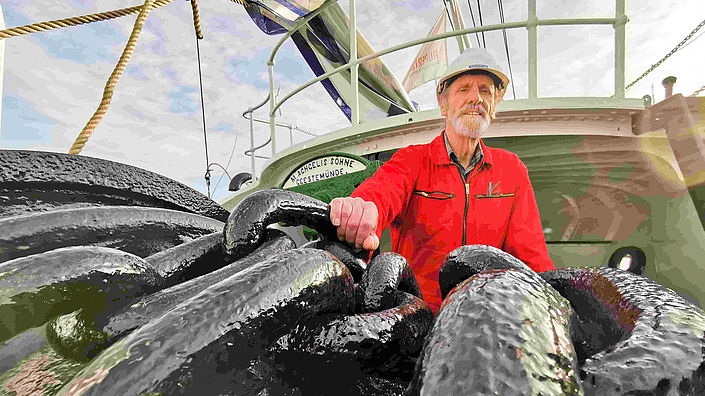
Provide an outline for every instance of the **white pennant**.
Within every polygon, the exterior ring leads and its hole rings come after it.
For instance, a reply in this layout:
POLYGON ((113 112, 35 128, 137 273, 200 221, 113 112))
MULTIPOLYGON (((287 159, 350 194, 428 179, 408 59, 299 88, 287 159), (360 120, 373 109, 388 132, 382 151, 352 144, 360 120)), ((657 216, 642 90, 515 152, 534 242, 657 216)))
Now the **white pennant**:
MULTIPOLYGON (((447 57, 446 39, 425 43, 420 50, 413 62, 403 81, 402 85, 407 92, 422 85, 427 82, 438 78, 442 76, 448 64, 447 57)), ((446 32, 446 25, 445 10, 444 10, 431 30, 428 36, 432 37, 446 32)))

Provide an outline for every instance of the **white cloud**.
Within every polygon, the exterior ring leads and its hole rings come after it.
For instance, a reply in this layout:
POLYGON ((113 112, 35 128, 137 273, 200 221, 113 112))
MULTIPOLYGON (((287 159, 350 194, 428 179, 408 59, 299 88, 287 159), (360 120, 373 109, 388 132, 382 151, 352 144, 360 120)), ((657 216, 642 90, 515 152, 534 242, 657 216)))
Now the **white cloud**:
MULTIPOLYGON (((206 192, 203 176, 206 167, 195 42, 190 3, 181 1, 151 11, 125 73, 121 77, 107 113, 81 154, 124 162, 168 176, 206 192)), ((21 103, 3 100, 3 133, 0 137, 1 148, 26 148, 27 142, 17 139, 21 129, 47 129, 26 134, 45 137, 28 148, 66 152, 98 106, 107 80, 125 46, 136 15, 115 20, 6 40, 4 97, 22 98, 21 103)), ((267 97, 267 58, 280 36, 267 36, 256 27, 242 6, 228 1, 199 2, 204 39, 200 41, 209 155, 209 161, 225 166, 238 136, 229 174, 249 171, 250 159, 242 154, 250 146, 249 123, 241 117, 242 112, 267 97)), ((599 32, 587 38, 576 29, 541 27, 540 55, 541 95, 607 95, 613 88, 613 29, 609 25, 590 29, 599 32)), ((627 82, 631 82, 680 42, 701 20, 703 14, 691 11, 701 6, 701 0, 670 1, 644 0, 628 5, 627 82)), ((357 6, 358 26, 375 50, 426 36, 441 11, 440 4, 423 1, 385 1, 376 3, 360 2, 357 6)), ((347 120, 318 83, 284 104, 278 120, 321 135, 350 125, 347 120)), ((19 0, 2 2, 7 26, 69 17, 133 6, 142 1, 124 0, 79 3, 36 0, 28 5, 19 0)), ((662 99, 660 80, 671 73, 679 78, 675 91, 689 95, 705 83, 696 61, 705 48, 705 39, 700 39, 674 55, 627 94, 632 97, 642 97, 654 83, 658 101, 662 99)), ((314 75, 289 39, 276 57, 276 82, 282 97, 314 75)), ((576 2, 568 12, 561 0, 539 1, 539 18, 567 17, 569 12, 582 17, 614 15, 614 1, 576 2)), ((518 99, 527 96, 526 28, 507 30, 518 99)), ((401 81, 419 47, 414 47, 381 58, 401 81)), ((410 97, 425 109, 436 107, 433 83, 412 91, 410 97)), ((504 3, 506 21, 517 21, 526 18, 526 3, 515 1, 504 3)), ((504 61, 506 57, 501 33, 484 34, 490 48, 504 61)), ((500 22, 496 5, 482 8, 485 25, 500 22)), ((267 125, 255 124, 255 144, 263 143, 270 133, 267 125)), ((278 127, 279 150, 289 145, 289 130, 278 127)), ((459 53, 455 39, 448 39, 450 61, 459 53)), ((227 177, 213 196, 221 198, 227 194, 227 177)), ((309 140, 310 136, 294 130, 295 143, 309 140)), ((213 187, 223 171, 214 166, 212 171, 213 187)), ((255 113, 256 117, 267 118, 269 104, 255 113)), ((467 27, 472 25, 465 3, 461 2, 467 27)), ((340 1, 341 8, 348 10, 347 1, 340 1)), ((264 160, 256 160, 260 171, 264 160)))

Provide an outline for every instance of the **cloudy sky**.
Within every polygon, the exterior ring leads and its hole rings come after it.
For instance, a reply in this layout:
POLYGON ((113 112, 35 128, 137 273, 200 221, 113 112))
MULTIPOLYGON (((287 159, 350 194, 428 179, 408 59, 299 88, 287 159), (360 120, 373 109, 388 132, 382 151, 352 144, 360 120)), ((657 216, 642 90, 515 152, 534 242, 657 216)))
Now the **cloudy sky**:
MULTIPOLYGON (((110 109, 80 154, 121 162, 154 171, 207 193, 203 177, 206 166, 196 50, 190 2, 181 0, 151 11, 128 66, 118 84, 110 109)), ((106 82, 117 62, 133 27, 136 14, 114 20, 6 39, 3 78, 0 148, 66 152, 98 106, 106 82)), ((227 168, 229 175, 249 171, 250 161, 243 153, 250 146, 249 123, 240 116, 245 109, 263 100, 268 92, 266 61, 279 36, 267 36, 256 27, 242 6, 227 0, 203 0, 198 4, 205 38, 200 41, 209 160, 227 168)), ((609 96, 613 94, 613 29, 608 26, 585 27, 539 27, 539 96, 609 96)), ((627 2, 627 83, 632 82, 685 38, 705 17, 705 4, 700 0, 634 0, 627 2)), ((443 1, 391 0, 357 3, 358 27, 376 50, 426 36, 442 10, 443 1)), ((141 0, 2 0, 5 26, 11 27, 141 5, 141 0)), ((653 92, 656 102, 665 99, 660 80, 672 74, 678 78, 674 91, 688 96, 705 84, 702 68, 705 39, 700 39, 702 28, 690 42, 630 90, 626 96, 637 98, 653 92)), ((293 124, 310 134, 294 131, 294 144, 350 125, 318 83, 282 106, 280 121, 293 124)), ((614 0, 576 1, 538 0, 538 18, 614 16, 614 0)), ((276 56, 275 77, 282 96, 314 76, 290 39, 276 56)), ((517 100, 527 97, 526 29, 507 30, 517 100)), ((418 46, 382 58, 401 82, 417 52, 418 46)), ((217 201, 227 196, 228 178, 218 166, 213 166, 211 194, 217 201)), ((503 0, 506 22, 526 19, 526 0, 503 0)), ((424 109, 435 107, 432 83, 412 91, 409 96, 424 109)), ((484 25, 499 23, 498 3, 493 0, 480 0, 484 25)), ((502 32, 485 33, 486 46, 506 62, 502 32)), ((255 144, 266 142, 269 131, 268 125, 255 124, 255 144)), ((281 129, 278 150, 289 147, 289 130, 281 129)), ((467 26, 473 26, 467 2, 460 1, 467 26)), ((458 55, 457 43, 448 40, 449 60, 458 55)), ((475 21, 479 24, 477 0, 471 0, 475 21)), ((340 0, 341 7, 348 10, 348 0, 340 0)), ((255 117, 266 118, 266 111, 258 111, 255 117)), ((504 100, 514 98, 510 88, 504 100)), ((257 160, 259 172, 265 160, 257 160)), ((476 36, 470 40, 477 47, 476 36)))

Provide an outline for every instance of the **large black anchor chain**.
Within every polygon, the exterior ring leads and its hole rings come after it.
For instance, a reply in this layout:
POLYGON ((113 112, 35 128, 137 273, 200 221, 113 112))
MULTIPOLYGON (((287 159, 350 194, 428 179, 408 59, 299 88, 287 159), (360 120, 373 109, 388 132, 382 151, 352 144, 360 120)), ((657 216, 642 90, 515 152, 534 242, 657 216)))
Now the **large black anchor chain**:
MULTIPOLYGON (((62 209, 6 218, 8 224, 41 224, 35 218, 42 217, 49 228, 61 230, 53 236, 37 231, 47 243, 34 241, 32 249, 10 249, 26 256, 5 262, 4 279, 12 279, 16 262, 50 262, 45 258, 61 255, 63 266, 45 267, 45 275, 80 280, 81 269, 66 251, 106 251, 133 258, 143 274, 151 274, 152 283, 121 282, 102 277, 104 288, 123 291, 124 296, 106 298, 101 308, 74 292, 55 310, 44 295, 23 309, 46 309, 48 313, 20 326, 10 327, 9 320, 0 354, 0 362, 5 371, 0 376, 2 390, 45 395, 64 394, 187 394, 206 384, 219 388, 221 394, 257 394, 262 391, 289 393, 315 389, 310 382, 320 382, 317 377, 297 385, 293 380, 295 365, 275 370, 266 364, 284 361, 288 353, 312 356, 309 350, 286 350, 280 340, 311 336, 303 329, 315 327, 317 323, 330 324, 334 316, 359 333, 377 332, 379 356, 373 356, 364 348, 368 339, 346 340, 355 361, 377 362, 389 369, 389 377, 410 372, 433 317, 426 304, 418 296, 418 287, 405 262, 392 255, 368 267, 362 254, 334 241, 321 240, 310 244, 325 249, 295 248, 291 239, 266 226, 279 221, 310 226, 325 235, 336 235, 328 220, 327 205, 304 196, 280 190, 267 190, 254 194, 231 214, 230 224, 215 234, 206 219, 194 234, 188 223, 179 222, 170 242, 150 243, 150 236, 160 231, 140 232, 138 239, 129 235, 130 224, 147 224, 136 220, 134 214, 155 213, 158 218, 164 209, 121 207, 104 210, 100 207, 62 209), (91 246, 65 247, 81 243, 81 227, 95 223, 108 238, 89 239, 83 243, 107 243, 126 250, 137 248, 143 259, 112 249, 91 246), (388 305, 369 312, 356 312, 354 280, 363 284, 356 294, 364 295, 364 289, 377 290, 371 300, 388 305), (227 248, 227 241, 234 235, 250 236, 227 248), (93 213, 104 213, 108 219, 101 222, 93 213), (398 356, 410 359, 403 367, 398 356), (336 252, 341 261, 326 251, 336 252)), ((350 381, 339 384, 341 391, 355 394, 400 393, 407 384, 377 375, 374 364, 369 368, 354 367, 350 381)), ((18 247, 32 240, 31 232, 14 233, 10 240, 18 247)), ((46 290, 53 283, 38 276, 32 287, 46 290)), ((120 261, 118 275, 137 271, 120 261)), ((178 220, 180 213, 168 214, 178 220)), ((43 271, 38 264, 32 270, 43 271)))
MULTIPOLYGON (((301 353, 309 354, 305 359, 317 363, 308 376, 320 376, 322 366, 331 373, 345 371, 347 376, 336 381, 336 392, 365 395, 388 394, 401 394, 408 383, 414 365, 423 345, 423 341, 432 324, 434 316, 427 304, 423 301, 416 279, 404 258, 396 253, 382 253, 373 259, 356 288, 358 302, 355 314, 320 316, 301 324, 287 336, 280 340, 280 346, 289 352, 290 360, 301 359, 301 353)), ((324 394, 331 385, 317 381, 300 384, 305 394, 324 394)))
POLYGON ((648 278, 614 268, 603 267, 599 268, 564 268, 539 274, 568 300, 577 314, 574 343, 581 359, 580 372, 586 395, 705 395, 705 312, 670 290, 648 278))
POLYGON ((105 206, 70 209, 62 209, 28 214, 0 219, 0 262, 68 246, 87 245, 109 247, 132 253, 143 258, 193 239, 222 230, 223 226, 222 222, 204 216, 167 209, 124 206, 105 206))
POLYGON ((248 382, 235 380, 239 377, 246 379, 249 362, 297 324, 320 312, 352 310, 353 284, 349 271, 328 253, 311 249, 297 249, 280 253, 210 287, 111 346, 98 356, 57 394, 62 395, 137 395, 154 392, 172 395, 191 394, 206 384, 214 392, 248 382))
MULTIPOLYGON (((100 352, 128 334, 170 311, 182 303, 208 288, 279 253, 296 248, 293 240, 282 232, 277 230, 271 230, 265 243, 249 255, 203 276, 196 277, 157 292, 134 299, 128 305, 98 312, 80 311, 58 317, 48 323, 47 330, 48 336, 52 339, 54 347, 64 355, 79 361, 86 361, 92 359, 100 352)), ((184 245, 180 245, 164 252, 163 256, 171 256, 170 252, 184 245)), ((209 248, 203 256, 213 256, 209 248)), ((184 260, 173 260, 177 263, 183 263, 184 260)), ((216 252, 221 253, 219 244, 216 252)))
MULTIPOLYGON (((236 257, 244 254, 259 243, 261 230, 271 223, 282 221, 291 225, 306 225, 320 232, 324 239, 309 243, 301 247, 323 249, 337 256, 348 268, 357 284, 356 291, 358 302, 355 313, 320 315, 300 324, 290 333, 279 341, 276 348, 260 362, 259 370, 265 372, 264 367, 278 366, 279 370, 268 370, 269 377, 274 377, 305 394, 327 392, 317 386, 331 385, 320 381, 321 371, 326 369, 337 370, 344 366, 348 376, 337 381, 336 388, 344 392, 354 388, 354 394, 375 394, 384 389, 399 394, 406 384, 383 378, 385 371, 393 368, 399 361, 414 359, 420 351, 423 340, 433 320, 433 314, 421 297, 416 278, 403 257, 392 253, 378 256, 368 266, 362 258, 369 255, 337 242, 335 229, 330 223, 328 206, 321 201, 288 191, 269 189, 250 195, 235 208, 225 228, 225 249, 236 257), (304 359, 315 363, 313 373, 302 373, 304 359), (237 228, 242 218, 250 219, 254 226, 246 229, 237 228)), ((405 371, 410 373, 413 363, 405 371)))
POLYGON ((234 258, 244 257, 262 243, 268 225, 282 222, 292 225, 307 225, 325 236, 336 236, 336 231, 330 220, 328 205, 317 199, 298 193, 280 189, 270 188, 253 193, 244 198, 233 210, 227 221, 223 231, 224 235, 223 247, 226 254, 234 258))
POLYGON ((97 312, 112 304, 150 293, 162 286, 163 278, 144 260, 134 255, 109 248, 80 246, 63 248, 39 254, 8 261, 0 265, 0 337, 0 341, 5 341, 21 331, 41 325, 54 316, 68 313, 83 307, 97 312))
MULTIPOLYGON (((325 202, 278 188, 251 193, 230 214, 225 224, 200 215, 161 208, 96 206, 94 195, 76 208, 66 201, 52 210, 49 203, 34 213, 14 204, 0 222, 4 232, 0 237, 0 372, 0 393, 43 395, 172 395, 210 392, 223 395, 297 394, 403 395, 459 394, 548 395, 705 395, 705 312, 647 278, 610 268, 560 269, 538 274, 507 253, 487 246, 464 246, 448 254, 438 277, 444 301, 436 318, 422 299, 415 277, 403 256, 383 252, 367 263, 367 254, 338 242, 325 202), (289 237, 268 226, 281 222, 315 228, 324 238, 297 248, 289 237)), ((13 197, 25 194, 13 184, 13 197)))
POLYGON ((705 313, 670 290, 645 277, 613 268, 563 268, 537 274, 513 257, 497 249, 485 246, 464 246, 448 254, 440 273, 440 281, 445 299, 426 344, 412 383, 407 390, 407 395, 464 394, 469 389, 484 394, 522 395, 527 394, 561 395, 568 394, 629 396, 638 395, 705 395, 705 313))
POLYGON ((570 304, 526 265, 503 251, 488 246, 463 246, 448 255, 441 271, 441 286, 445 297, 433 327, 427 339, 412 382, 405 395, 465 395, 470 389, 475 394, 528 395, 582 395, 581 381, 578 375, 577 358, 570 339, 570 304), (449 277, 453 279, 453 283, 446 282, 449 277), (459 275, 464 270, 467 276, 459 275))

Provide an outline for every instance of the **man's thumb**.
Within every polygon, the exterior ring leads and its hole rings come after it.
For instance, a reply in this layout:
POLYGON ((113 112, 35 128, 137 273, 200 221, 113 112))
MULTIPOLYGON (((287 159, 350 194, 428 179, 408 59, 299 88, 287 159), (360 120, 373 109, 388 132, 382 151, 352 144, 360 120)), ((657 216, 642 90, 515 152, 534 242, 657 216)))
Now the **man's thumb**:
POLYGON ((377 249, 379 247, 380 241, 376 234, 371 234, 373 235, 369 235, 364 241, 363 244, 363 248, 366 250, 373 251, 377 249))

